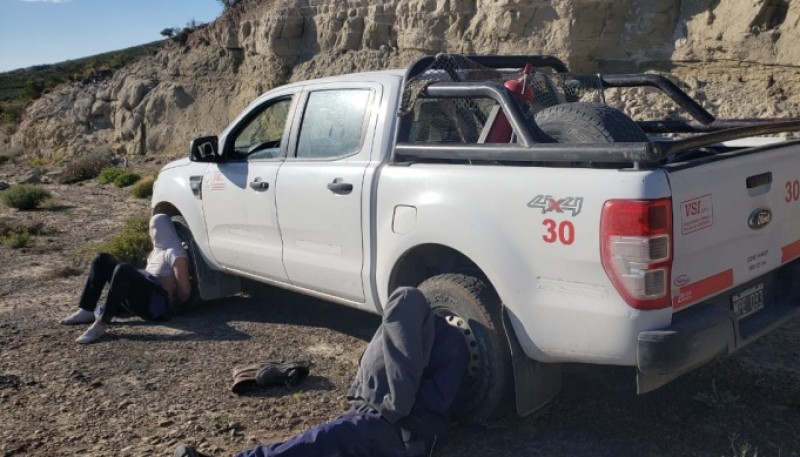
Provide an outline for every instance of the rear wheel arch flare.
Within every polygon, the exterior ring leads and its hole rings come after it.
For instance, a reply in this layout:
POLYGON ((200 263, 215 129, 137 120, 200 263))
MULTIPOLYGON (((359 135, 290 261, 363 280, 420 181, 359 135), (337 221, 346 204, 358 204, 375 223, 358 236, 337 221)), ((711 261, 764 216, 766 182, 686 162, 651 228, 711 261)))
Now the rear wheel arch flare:
POLYGON ((404 286, 417 287, 428 278, 445 273, 460 273, 483 279, 488 283, 490 283, 486 275, 474 261, 458 250, 441 244, 430 243, 415 246, 404 253, 395 263, 389 278, 387 294, 391 294, 394 289, 404 286))

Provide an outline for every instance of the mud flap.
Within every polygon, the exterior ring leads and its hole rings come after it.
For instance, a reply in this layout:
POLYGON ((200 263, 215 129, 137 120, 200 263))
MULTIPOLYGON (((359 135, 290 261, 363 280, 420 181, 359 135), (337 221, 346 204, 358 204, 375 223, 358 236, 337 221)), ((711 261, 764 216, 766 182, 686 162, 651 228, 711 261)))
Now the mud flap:
POLYGON ((539 362, 528 357, 524 352, 517 338, 510 320, 508 310, 503 306, 503 324, 511 353, 514 377, 516 408, 518 415, 523 417, 531 414, 546 405, 556 396, 560 389, 562 377, 561 364, 551 364, 539 362))

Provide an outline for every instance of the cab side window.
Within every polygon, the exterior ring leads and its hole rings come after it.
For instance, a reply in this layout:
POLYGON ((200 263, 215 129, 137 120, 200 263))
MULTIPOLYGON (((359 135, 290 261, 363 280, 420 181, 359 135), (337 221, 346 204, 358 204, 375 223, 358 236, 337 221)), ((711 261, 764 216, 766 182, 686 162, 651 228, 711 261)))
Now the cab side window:
POLYGON ((343 89, 341 90, 323 90, 310 93, 305 109, 299 135, 296 154, 298 158, 315 159, 326 159, 340 157, 352 154, 358 151, 361 144, 371 91, 364 89, 343 89))
POLYGON ((232 160, 248 160, 277 158, 281 156, 281 144, 291 104, 291 97, 275 101, 245 123, 243 127, 234 133, 232 160))

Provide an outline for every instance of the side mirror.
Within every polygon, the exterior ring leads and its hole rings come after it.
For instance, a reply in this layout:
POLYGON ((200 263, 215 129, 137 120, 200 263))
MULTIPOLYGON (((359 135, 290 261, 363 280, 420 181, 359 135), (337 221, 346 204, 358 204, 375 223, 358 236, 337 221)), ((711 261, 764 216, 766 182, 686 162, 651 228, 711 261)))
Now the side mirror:
POLYGON ((218 145, 218 136, 208 136, 197 138, 191 141, 189 147, 189 157, 191 161, 202 162, 215 162, 219 160, 218 145))

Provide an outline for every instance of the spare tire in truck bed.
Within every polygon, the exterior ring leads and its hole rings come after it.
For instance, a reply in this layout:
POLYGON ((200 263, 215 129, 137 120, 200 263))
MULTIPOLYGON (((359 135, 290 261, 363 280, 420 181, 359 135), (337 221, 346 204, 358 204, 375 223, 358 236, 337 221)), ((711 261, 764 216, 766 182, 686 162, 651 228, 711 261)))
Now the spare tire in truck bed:
POLYGON ((561 143, 602 143, 625 142, 646 142, 648 138, 642 129, 629 117, 619 110, 603 104, 577 102, 560 104, 543 109, 535 115, 535 120, 538 127, 556 142, 561 143))

